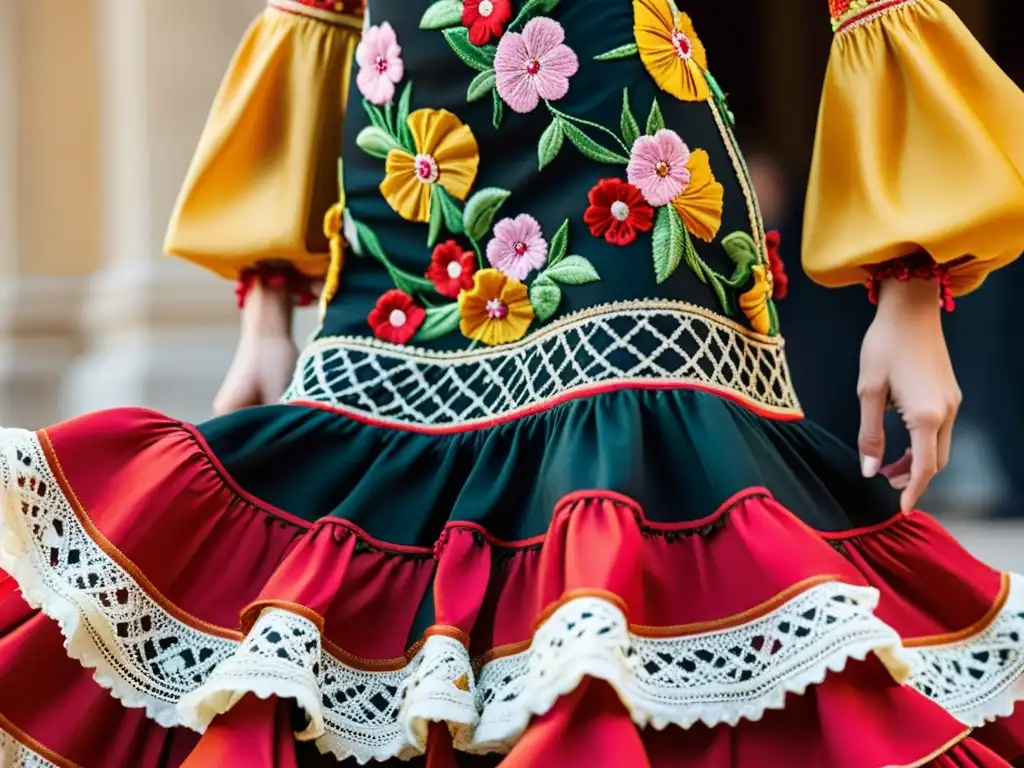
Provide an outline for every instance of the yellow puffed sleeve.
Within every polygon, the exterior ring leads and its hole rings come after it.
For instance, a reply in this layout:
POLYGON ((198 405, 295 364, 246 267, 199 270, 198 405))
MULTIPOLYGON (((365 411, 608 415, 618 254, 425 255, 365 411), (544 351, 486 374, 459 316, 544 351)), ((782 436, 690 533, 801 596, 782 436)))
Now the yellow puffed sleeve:
POLYGON ((830 0, 835 34, 821 102, 805 215, 803 246, 804 268, 812 279, 824 285, 837 287, 864 281, 866 267, 924 250, 939 264, 949 265, 950 286, 956 296, 974 290, 992 271, 1014 260, 1024 249, 1024 95, 988 55, 952 11, 940 0, 830 0))
POLYGON ((227 278, 236 279, 242 269, 261 261, 288 261, 309 277, 320 278, 327 272, 330 254, 323 227, 324 215, 339 198, 338 169, 343 114, 347 96, 350 66, 362 27, 362 0, 271 0, 263 14, 249 28, 220 87, 171 218, 164 251, 210 269, 227 278))

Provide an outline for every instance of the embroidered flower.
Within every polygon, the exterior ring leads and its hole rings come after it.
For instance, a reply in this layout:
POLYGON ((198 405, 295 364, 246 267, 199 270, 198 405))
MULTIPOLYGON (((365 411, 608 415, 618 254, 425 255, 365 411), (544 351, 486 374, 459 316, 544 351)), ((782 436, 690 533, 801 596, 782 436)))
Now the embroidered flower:
POLYGON ((414 302, 413 298, 403 291, 397 289, 388 291, 379 298, 373 310, 369 313, 368 322, 377 338, 386 341, 398 344, 404 344, 410 341, 424 321, 426 316, 425 310, 414 302))
POLYGON ((529 300, 526 286, 520 282, 507 277, 496 269, 483 269, 475 274, 473 288, 459 294, 460 322, 460 331, 468 338, 491 346, 516 341, 525 335, 534 318, 534 312, 529 300))
POLYGON ((490 264, 512 279, 522 281, 534 269, 538 269, 546 263, 548 245, 542 236, 541 228, 537 220, 527 214, 521 214, 514 218, 505 218, 494 225, 492 238, 487 247, 487 257, 490 264))
POLYGON ((851 7, 851 0, 829 0, 830 15, 834 19, 839 19, 841 16, 849 11, 851 7))
POLYGON ((775 300, 784 299, 788 292, 788 277, 785 272, 784 264, 779 253, 781 242, 781 234, 777 231, 769 231, 765 237, 765 241, 768 258, 768 267, 772 282, 772 295, 775 300))
POLYGON ((771 325, 771 318, 768 303, 772 296, 771 275, 763 265, 756 265, 750 268, 755 283, 750 289, 739 296, 739 303, 740 307, 748 319, 753 329, 759 333, 766 335, 770 333, 771 325))
POLYGON ((467 28, 470 42, 475 45, 480 46, 487 44, 494 37, 500 37, 504 30, 504 25, 511 19, 511 5, 510 0, 463 0, 463 7, 461 19, 462 25, 467 28))
POLYGON ((690 150, 676 132, 662 128, 652 136, 641 136, 633 144, 627 170, 627 177, 630 183, 639 189, 645 199, 652 205, 658 207, 666 205, 678 196, 690 181, 690 170, 686 167, 690 157, 690 150))
POLYGON ((359 70, 357 77, 357 86, 361 94, 372 104, 382 105, 392 100, 395 92, 395 84, 401 81, 404 74, 404 64, 401 58, 401 48, 398 44, 395 32, 389 23, 385 22, 378 26, 371 26, 364 31, 361 40, 357 46, 355 55, 359 70))
POLYGON ((430 265, 426 273, 427 278, 431 281, 439 294, 452 298, 458 297, 460 291, 470 289, 473 284, 473 277, 476 267, 476 258, 473 252, 463 250, 453 239, 436 246, 433 251, 430 265))
POLYGON ((562 26, 557 22, 545 17, 537 17, 528 22, 521 33, 509 33, 502 36, 498 44, 494 59, 497 93, 515 112, 528 113, 538 106, 540 99, 555 101, 565 97, 569 87, 569 78, 578 72, 578 59, 572 49, 563 44, 565 36, 562 26))
POLYGON ((619 179, 601 179, 588 193, 589 206, 584 213, 584 220, 594 237, 603 237, 610 244, 624 246, 634 242, 638 231, 650 231, 653 226, 653 211, 636 187, 619 179))
POLYGON ((475 179, 479 163, 479 152, 477 142, 470 128, 462 123, 455 115, 445 110, 421 109, 411 113, 406 121, 416 146, 416 156, 398 147, 388 153, 385 166, 386 174, 379 187, 382 194, 392 208, 402 217, 410 221, 429 222, 432 185, 436 183, 458 200, 465 200, 475 179))
POLYGON ((692 152, 686 164, 689 179, 681 193, 672 202, 688 230, 703 241, 711 242, 719 230, 722 220, 724 189, 715 179, 711 169, 709 156, 705 150, 697 149, 692 152))
POLYGON ((704 101, 710 96, 710 89, 704 75, 707 65, 706 50, 697 36, 689 16, 682 12, 675 17, 669 0, 633 0, 634 18, 634 35, 641 60, 658 87, 683 101, 704 101))

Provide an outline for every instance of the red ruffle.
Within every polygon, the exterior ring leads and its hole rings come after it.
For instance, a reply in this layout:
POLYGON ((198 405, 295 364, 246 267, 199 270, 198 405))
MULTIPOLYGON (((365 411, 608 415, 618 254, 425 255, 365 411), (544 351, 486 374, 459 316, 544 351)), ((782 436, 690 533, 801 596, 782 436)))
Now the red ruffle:
MULTIPOLYGON (((529 541, 501 542, 474 524, 450 522, 433 551, 378 542, 344 520, 326 519, 312 526, 247 496, 236 487, 191 428, 147 411, 121 410, 69 422, 47 431, 49 463, 96 541, 176 618, 211 633, 240 638, 264 605, 277 605, 315 618, 330 649, 351 666, 377 669, 404 664, 422 606, 432 600, 437 631, 468 638, 473 657, 523 648, 550 610, 569 596, 600 595, 624 608, 635 633, 686 635, 748 622, 823 579, 874 587, 882 593, 876 614, 908 640, 933 643, 982 628, 1004 596, 1004 578, 969 555, 932 519, 921 513, 899 516, 873 529, 841 535, 816 533, 762 489, 747 490, 704 519, 688 524, 654 524, 631 499, 605 491, 578 492, 559 503, 547 534, 529 541)), ((507 759, 506 765, 568 764, 559 756, 584 755, 594 765, 691 765, 826 766, 836 768, 912 763, 954 741, 966 728, 921 694, 895 684, 876 660, 851 665, 758 721, 727 727, 637 731, 604 683, 587 682, 532 724, 507 759), (627 756, 626 762, 602 762, 610 755, 627 756)), ((119 764, 156 765, 158 754, 183 756, 196 744, 196 736, 182 729, 162 730, 137 710, 125 710, 64 654, 56 624, 26 607, 9 580, 0 583, 0 710, 12 728, 81 766, 119 764)), ((279 710, 247 704, 210 730, 222 741, 202 749, 231 749, 223 727, 238 718, 278 724, 279 710)), ((999 765, 982 746, 964 742, 936 766, 999 765)), ((1014 717, 998 723, 990 746, 1017 749, 1024 726, 1014 717)), ((268 761, 276 748, 268 735, 268 761)))

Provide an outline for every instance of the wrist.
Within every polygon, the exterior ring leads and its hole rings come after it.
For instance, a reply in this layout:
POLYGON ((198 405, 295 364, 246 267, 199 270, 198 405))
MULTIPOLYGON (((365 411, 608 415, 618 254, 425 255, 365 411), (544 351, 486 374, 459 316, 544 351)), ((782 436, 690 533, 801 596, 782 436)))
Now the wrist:
POLYGON ((284 285, 269 285, 257 280, 248 291, 245 303, 241 311, 242 336, 272 336, 283 335, 290 338, 292 333, 293 300, 290 291, 284 285))
POLYGON ((927 253, 919 252, 908 256, 868 267, 869 277, 866 283, 869 300, 881 308, 884 301, 887 305, 905 310, 916 309, 921 305, 921 311, 930 311, 929 307, 952 311, 955 306, 950 286, 948 266, 937 264, 927 253))

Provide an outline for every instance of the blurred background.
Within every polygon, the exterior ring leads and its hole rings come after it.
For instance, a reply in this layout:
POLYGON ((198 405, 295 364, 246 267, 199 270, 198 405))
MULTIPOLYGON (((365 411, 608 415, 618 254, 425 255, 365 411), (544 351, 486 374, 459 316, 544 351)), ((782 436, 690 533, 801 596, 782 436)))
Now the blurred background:
MULTIPOLYGON (((142 404, 190 421, 209 417, 212 398, 231 358, 238 324, 232 285, 160 254, 165 226, 214 93, 245 27, 261 10, 262 0, 0 0, 0 424, 33 428, 101 407, 142 404)), ((769 228, 781 231, 792 286, 780 309, 794 376, 807 413, 853 445, 859 416, 855 390, 860 339, 873 311, 861 288, 830 292, 812 285, 799 270, 800 223, 820 86, 831 41, 825 0, 688 0, 686 4, 710 53, 710 65, 729 95, 769 228)), ((969 546, 999 566, 1024 570, 1024 454, 1015 439, 1024 432, 1024 365, 1016 331, 1024 313, 1024 262, 1002 272, 947 317, 947 335, 965 397, 950 467, 935 484, 927 502, 969 546)), ((1024 54, 1009 6, 1018 0, 947 0, 1008 73, 1024 84, 1024 54)), ((297 326, 299 341, 314 328, 314 313, 306 310, 297 326)), ((902 453, 899 430, 893 428, 892 453, 902 453)))

